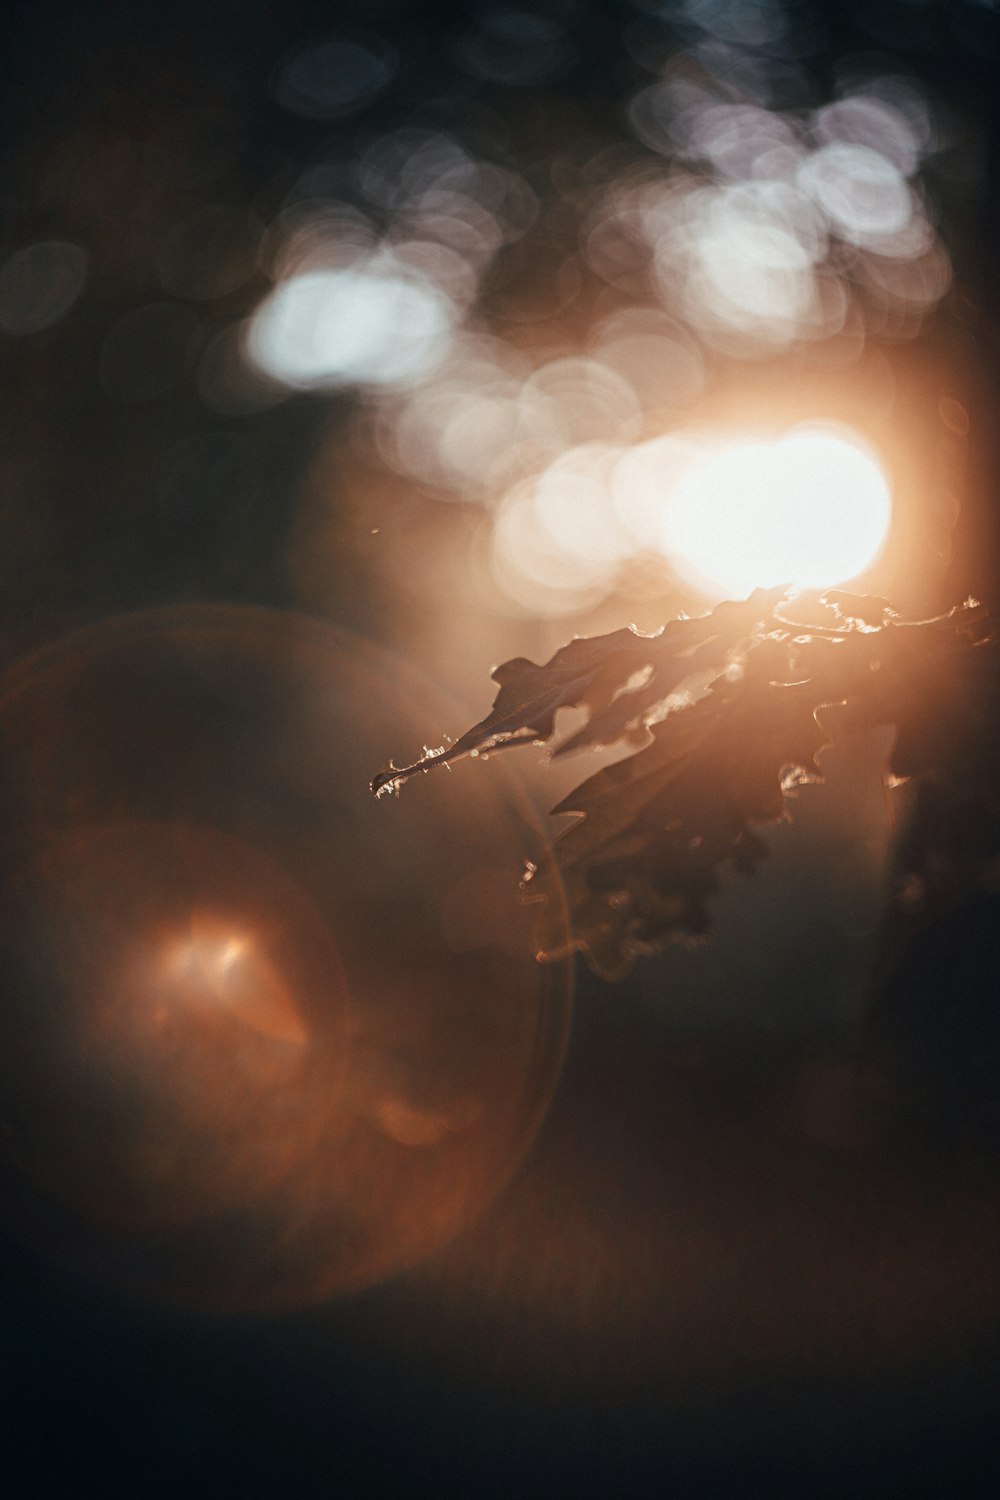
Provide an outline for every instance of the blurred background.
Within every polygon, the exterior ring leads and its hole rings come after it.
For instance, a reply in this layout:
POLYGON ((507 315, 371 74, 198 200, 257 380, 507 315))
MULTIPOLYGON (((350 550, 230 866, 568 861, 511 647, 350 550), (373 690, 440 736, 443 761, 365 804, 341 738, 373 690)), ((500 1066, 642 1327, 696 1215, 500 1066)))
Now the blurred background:
POLYGON ((656 1492, 993 1493, 997 1253, 995 907, 941 942, 885 921, 905 871, 896 836, 932 839, 911 789, 883 787, 884 734, 837 743, 824 753, 825 787, 803 787, 758 879, 723 890, 710 945, 653 958, 612 987, 575 964, 537 966, 517 879, 550 835, 546 810, 614 750, 550 765, 537 747, 426 778, 376 805, 367 780, 459 734, 490 707, 490 668, 515 655, 543 661, 573 636, 661 623, 773 583, 856 586, 921 619, 972 595, 995 599, 999 15, 991 0, 514 0, 175 3, 164 11, 40 0, 5 35, 0 193, 0 378, 5 404, 0 575, 3 1007, 0 1088, 5 1413, 11 1466, 30 1464, 35 1494, 73 1479, 343 1495, 656 1492))

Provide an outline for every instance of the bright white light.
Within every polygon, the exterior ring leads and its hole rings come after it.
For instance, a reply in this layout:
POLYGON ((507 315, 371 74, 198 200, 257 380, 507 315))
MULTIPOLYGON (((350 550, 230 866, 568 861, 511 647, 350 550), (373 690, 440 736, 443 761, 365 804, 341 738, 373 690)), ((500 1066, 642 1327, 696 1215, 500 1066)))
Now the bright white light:
POLYGON ((256 312, 247 335, 247 352, 252 362, 272 379, 299 389, 325 389, 357 384, 389 386, 405 384, 430 370, 446 353, 454 316, 451 302, 425 278, 394 270, 377 258, 369 263, 308 271, 279 284, 256 312))
POLYGON ((815 152, 801 167, 798 174, 799 185, 819 204, 836 232, 849 242, 864 245, 883 236, 898 233, 908 224, 915 211, 914 198, 900 170, 881 153, 867 146, 836 141, 815 152))
POLYGON ((653 249, 655 275, 667 306, 682 290, 686 318, 707 330, 747 334, 755 344, 788 345, 801 335, 815 336, 818 313, 816 268, 827 252, 826 233, 816 207, 800 192, 778 183, 756 183, 679 192, 648 210, 646 232, 653 249))
POLYGON ((718 449, 686 469, 663 508, 662 547, 680 569, 709 592, 740 597, 758 588, 786 584, 809 588, 827 587, 856 577, 874 561, 885 540, 892 512, 888 483, 874 456, 852 435, 839 428, 813 426, 799 429, 777 442, 745 442, 718 449))

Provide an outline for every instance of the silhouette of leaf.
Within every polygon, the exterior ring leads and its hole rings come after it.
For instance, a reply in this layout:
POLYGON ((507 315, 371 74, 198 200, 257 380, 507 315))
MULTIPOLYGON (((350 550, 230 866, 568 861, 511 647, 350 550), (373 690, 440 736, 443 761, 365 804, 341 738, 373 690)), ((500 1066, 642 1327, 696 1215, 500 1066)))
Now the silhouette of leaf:
POLYGON ((585 707, 590 719, 560 750, 610 743, 641 723, 645 715, 691 675, 720 665, 744 638, 771 621, 773 609, 786 590, 756 590, 745 602, 725 602, 704 617, 674 620, 656 635, 645 636, 629 626, 604 636, 574 639, 543 665, 518 657, 497 667, 491 675, 500 688, 490 713, 449 747, 427 752, 412 764, 402 767, 388 766, 374 777, 371 786, 376 795, 397 790, 405 780, 438 764, 452 762, 466 755, 550 739, 556 714, 561 707, 585 707), (644 674, 642 686, 629 687, 638 674, 644 674))
POLYGON ((877 632, 856 639, 865 641, 863 670, 853 663, 843 682, 841 695, 827 694, 830 703, 839 695, 844 703, 839 714, 824 713, 824 722, 838 722, 848 729, 893 723, 897 735, 889 759, 889 771, 900 780, 952 771, 973 741, 982 740, 982 717, 996 701, 1000 678, 1000 660, 991 620, 984 607, 971 600, 938 619, 920 622, 892 622, 877 632))
POLYGON ((539 902, 538 957, 551 959, 578 948, 598 974, 614 979, 626 973, 637 955, 654 951, 673 938, 700 939, 710 928, 709 905, 725 868, 753 874, 766 850, 756 830, 787 815, 785 793, 796 781, 820 779, 816 756, 825 742, 842 732, 892 723, 897 730, 888 768, 895 777, 947 777, 961 760, 989 804, 1000 802, 1000 647, 989 612, 972 599, 934 620, 906 622, 883 599, 839 593, 824 596, 834 624, 797 623, 778 612, 785 590, 757 591, 743 602, 726 602, 704 617, 673 620, 655 637, 628 630, 571 642, 542 666, 518 657, 495 671, 499 690, 490 714, 448 749, 427 753, 411 766, 383 770, 372 784, 376 794, 397 786, 409 776, 465 754, 552 737, 559 707, 586 707, 589 719, 553 753, 629 739, 642 747, 591 775, 552 811, 575 817, 522 883, 527 899, 539 902), (703 695, 679 707, 671 695, 698 678, 703 695), (983 734, 984 715, 992 714, 994 733, 983 734))
POLYGON ((834 610, 840 619, 855 621, 872 628, 879 628, 898 615, 888 600, 878 596, 863 596, 830 589, 821 596, 821 602, 834 610))
POLYGON ((720 869, 727 863, 749 874, 764 852, 753 825, 776 821, 784 815, 783 787, 791 777, 817 777, 816 753, 827 737, 815 719, 809 684, 721 682, 706 697, 655 725, 649 747, 596 773, 553 811, 579 814, 524 883, 527 894, 544 901, 538 932, 540 956, 554 959, 573 947, 583 950, 594 970, 608 978, 622 977, 637 954, 655 950, 671 937, 701 938, 709 928, 707 900, 718 891, 720 869), (571 937, 558 920, 560 890, 571 914, 571 937))

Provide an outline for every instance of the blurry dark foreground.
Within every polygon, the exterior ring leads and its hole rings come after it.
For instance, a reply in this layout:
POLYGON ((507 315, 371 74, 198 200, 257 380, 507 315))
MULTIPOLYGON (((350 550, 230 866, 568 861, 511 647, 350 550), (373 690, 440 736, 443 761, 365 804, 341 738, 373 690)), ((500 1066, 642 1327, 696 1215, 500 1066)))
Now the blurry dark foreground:
MULTIPOLYGON (((983 1463, 996 1306, 996 1162, 963 1102, 901 1072, 899 1047, 874 1043, 844 1015, 768 1031, 740 1020, 740 987, 819 1001, 823 975, 793 940, 776 964, 744 923, 774 904, 783 879, 808 892, 808 858, 829 858, 817 943, 829 978, 859 942, 834 881, 835 850, 804 809, 767 884, 730 896, 736 929, 614 991, 579 974, 568 1049, 570 975, 531 960, 530 921, 506 877, 540 837, 528 801, 500 762, 427 779, 387 806, 359 793, 378 744, 427 710, 457 711, 384 654, 327 626, 273 611, 202 605, 130 615, 73 634, 13 668, 4 705, 4 1206, 8 1240, 9 1411, 19 1412, 15 1442, 45 1484, 74 1467, 140 1478, 152 1469, 204 1485, 251 1482, 266 1464, 294 1486, 358 1495, 447 1482, 457 1494, 534 1483, 551 1492, 647 1487, 668 1474, 689 1486, 814 1483, 818 1454, 830 1453, 829 1492, 886 1472, 925 1476, 983 1463), (669 985, 697 986, 701 967, 706 1020, 681 1013, 669 985)), ((857 821, 858 810, 831 770, 830 798, 857 821)), ((810 924, 789 893, 780 925, 810 924)))

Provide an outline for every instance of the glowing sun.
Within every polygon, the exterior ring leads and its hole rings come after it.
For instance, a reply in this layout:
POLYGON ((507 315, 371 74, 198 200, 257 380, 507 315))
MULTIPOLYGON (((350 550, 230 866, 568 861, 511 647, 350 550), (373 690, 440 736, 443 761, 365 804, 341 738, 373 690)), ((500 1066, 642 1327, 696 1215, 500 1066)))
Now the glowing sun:
POLYGON ((826 587, 851 580, 872 564, 884 544, 891 517, 890 487, 876 459, 859 438, 843 429, 824 426, 800 427, 778 441, 743 441, 713 451, 687 469, 672 492, 663 513, 663 547, 682 572, 709 591, 740 597, 757 588, 786 584, 800 588, 826 587))

